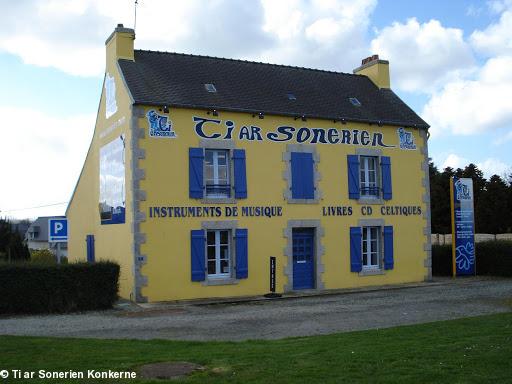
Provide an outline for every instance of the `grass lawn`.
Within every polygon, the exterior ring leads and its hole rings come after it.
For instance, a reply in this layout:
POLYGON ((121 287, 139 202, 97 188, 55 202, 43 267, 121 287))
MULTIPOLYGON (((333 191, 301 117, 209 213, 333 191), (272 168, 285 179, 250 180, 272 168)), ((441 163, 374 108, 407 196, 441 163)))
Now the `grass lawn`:
MULTIPOLYGON (((502 314, 386 329, 270 341, 224 342, 188 342, 157 340, 110 340, 18 337, 0 336, 0 369, 20 369, 24 371, 64 371, 68 370, 83 371, 90 369, 128 371, 146 363, 165 361, 186 361, 198 363, 207 367, 205 371, 195 373, 181 381, 193 383, 237 382, 242 383, 358 383, 512 383, 512 313, 502 314)), ((161 380, 146 381, 136 379, 116 382, 165 382, 161 380)), ((55 381, 34 379, 27 381, 33 383, 55 381)), ((108 382, 99 380, 86 382, 108 382)), ((81 380, 68 380, 75 383, 81 380)))

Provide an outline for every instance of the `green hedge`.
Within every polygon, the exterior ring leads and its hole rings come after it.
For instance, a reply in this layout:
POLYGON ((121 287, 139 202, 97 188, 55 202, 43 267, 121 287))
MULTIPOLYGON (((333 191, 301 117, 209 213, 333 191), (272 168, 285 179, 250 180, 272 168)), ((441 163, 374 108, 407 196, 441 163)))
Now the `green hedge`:
MULTIPOLYGON (((512 276, 512 241, 499 240, 497 241, 490 241, 480 242, 475 244, 476 260, 476 269, 477 275, 508 276, 512 276)), ((452 276, 452 249, 451 245, 432 245, 432 274, 435 276, 452 276)))
POLYGON ((94 264, 80 263, 61 265, 15 264, 0 264, 0 313, 62 313, 67 312, 110 308, 117 299, 119 271, 119 265, 112 262, 99 262, 94 264))

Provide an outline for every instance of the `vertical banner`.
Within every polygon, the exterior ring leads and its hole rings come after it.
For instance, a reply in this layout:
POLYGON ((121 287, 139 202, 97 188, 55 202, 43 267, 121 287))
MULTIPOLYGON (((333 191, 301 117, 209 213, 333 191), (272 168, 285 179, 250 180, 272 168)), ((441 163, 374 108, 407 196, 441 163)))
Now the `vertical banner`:
POLYGON ((271 256, 270 259, 270 292, 275 293, 276 287, 276 274, 275 276, 276 268, 276 258, 271 256))
POLYGON ((471 178, 460 178, 452 177, 450 184, 451 206, 452 230, 452 246, 453 268, 453 276, 470 275, 476 274, 475 262, 474 225, 474 212, 473 183, 471 178))

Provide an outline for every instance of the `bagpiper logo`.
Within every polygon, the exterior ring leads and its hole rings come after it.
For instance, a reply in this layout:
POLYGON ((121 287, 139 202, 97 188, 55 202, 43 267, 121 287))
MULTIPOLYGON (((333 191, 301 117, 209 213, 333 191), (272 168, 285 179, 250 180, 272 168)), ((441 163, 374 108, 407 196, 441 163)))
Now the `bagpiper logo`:
POLYGON ((400 149, 411 150, 415 150, 416 146, 414 142, 414 138, 411 132, 407 132, 404 128, 400 127, 397 131, 399 139, 399 145, 400 149))
POLYGON ((460 179, 455 182, 456 195, 456 199, 459 201, 464 200, 471 200, 471 194, 468 185, 463 182, 460 179))
POLYGON ((158 114, 155 110, 151 110, 146 114, 149 124, 149 137, 168 138, 177 138, 176 132, 172 128, 172 121, 166 116, 158 114))
POLYGON ((115 81, 114 77, 107 73, 106 75, 105 82, 106 104, 106 117, 107 119, 111 116, 117 112, 116 94, 116 90, 115 81))

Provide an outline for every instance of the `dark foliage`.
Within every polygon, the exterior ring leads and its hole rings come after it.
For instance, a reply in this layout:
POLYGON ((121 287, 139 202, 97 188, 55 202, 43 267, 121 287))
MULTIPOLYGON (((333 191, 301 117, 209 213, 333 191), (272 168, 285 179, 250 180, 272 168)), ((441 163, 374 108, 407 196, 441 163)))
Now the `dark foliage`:
MULTIPOLYGON (((512 241, 506 241, 500 240, 498 241, 488 241, 475 244, 476 268, 477 275, 508 276, 512 276, 512 241)), ((452 245, 432 245, 432 274, 435 276, 451 276, 453 267, 452 262, 452 245)))
POLYGON ((0 264, 0 298, 0 313, 58 313, 87 310, 112 308, 113 303, 117 300, 119 269, 119 265, 112 262, 100 262, 95 264, 82 263, 59 265, 43 265, 23 263, 11 264, 0 264))
POLYGON ((23 239, 19 232, 11 224, 8 220, 2 219, 0 217, 0 260, 9 261, 9 262, 16 261, 22 261, 30 259, 30 253, 27 247, 23 242, 23 239))
POLYGON ((454 170, 448 166, 441 173, 431 161, 429 167, 431 202, 431 217, 432 233, 446 234, 451 232, 450 199, 450 179, 454 176, 473 179, 475 221, 475 232, 496 234, 512 232, 512 186, 512 174, 505 179, 495 174, 488 180, 483 177, 483 172, 474 164, 470 164, 463 169, 454 170))

